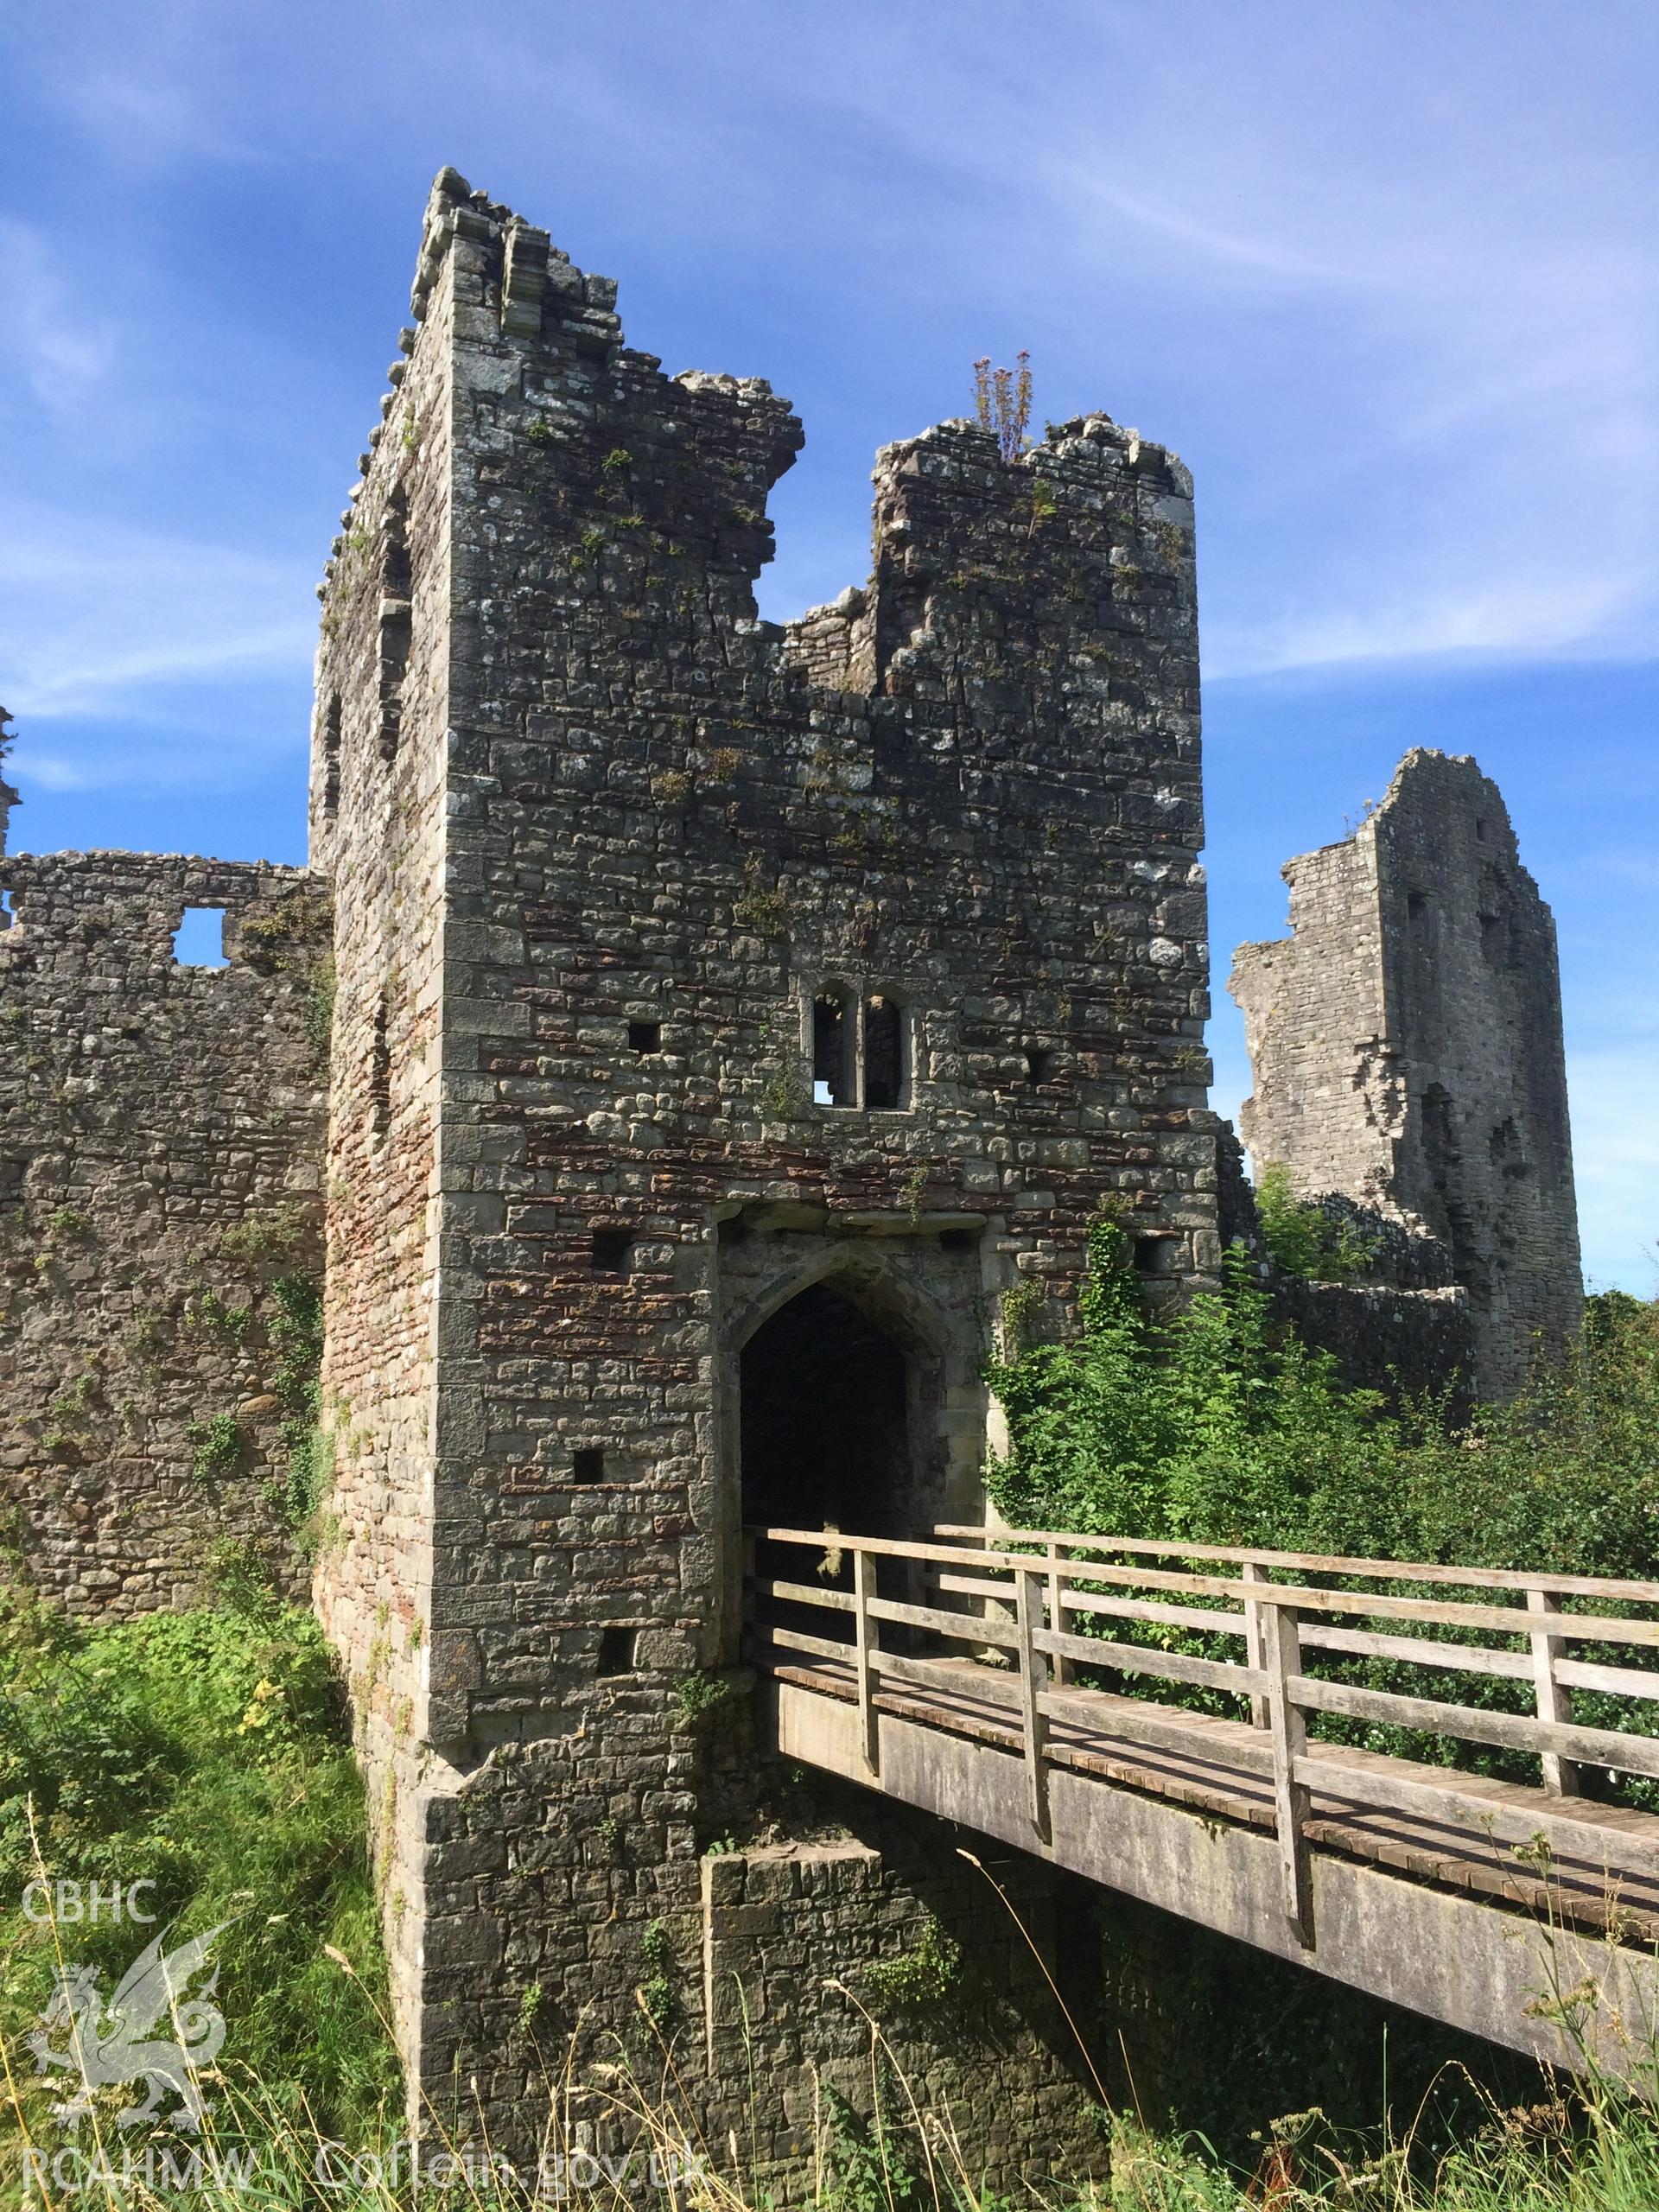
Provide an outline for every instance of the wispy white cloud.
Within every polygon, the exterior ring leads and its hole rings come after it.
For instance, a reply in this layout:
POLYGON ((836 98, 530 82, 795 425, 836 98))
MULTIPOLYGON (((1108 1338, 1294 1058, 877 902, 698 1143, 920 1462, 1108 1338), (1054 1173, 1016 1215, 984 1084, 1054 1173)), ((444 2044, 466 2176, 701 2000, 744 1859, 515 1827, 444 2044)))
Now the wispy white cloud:
MULTIPOLYGON (((0 586, 10 618, 4 701, 17 721, 16 775, 56 792, 122 786, 138 776, 178 787, 225 788, 239 758, 251 772, 268 753, 273 736, 264 696, 273 681, 289 683, 301 700, 316 634, 309 591, 297 567, 232 547, 168 536, 95 514, 70 516, 23 500, 0 548, 0 586)), ((295 741, 303 739, 303 705, 293 714, 295 741)))
MULTIPOLYGON (((1144 429, 1171 438, 1198 465, 1207 670, 1220 676, 1457 654, 1497 663, 1659 652, 1659 263, 1653 204, 1659 188, 1643 71, 1656 47, 1631 15, 1564 54, 1551 9, 1523 4, 1505 12, 1501 54, 1493 17, 1396 4, 1351 11, 1288 0, 1270 16, 1171 1, 1167 6, 1058 10, 1044 46, 986 73, 956 48, 932 80, 973 160, 986 264, 995 269, 1011 234, 1069 346, 1101 348, 1144 429)), ((911 141, 938 125, 907 80, 864 90, 911 141)))
POLYGON ((59 413, 83 408, 90 393, 107 378, 116 356, 115 332, 110 317, 88 310, 89 291, 65 256, 37 227, 14 217, 0 217, 0 292, 8 301, 10 373, 22 377, 35 402, 59 413))

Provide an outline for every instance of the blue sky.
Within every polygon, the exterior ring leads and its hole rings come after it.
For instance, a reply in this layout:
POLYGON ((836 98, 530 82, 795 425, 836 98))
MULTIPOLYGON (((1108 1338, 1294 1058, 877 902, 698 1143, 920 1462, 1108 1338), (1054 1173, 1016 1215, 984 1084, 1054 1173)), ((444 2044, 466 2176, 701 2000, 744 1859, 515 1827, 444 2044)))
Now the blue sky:
POLYGON ((9 125, 0 256, 8 341, 0 353, 0 696, 17 716, 16 844, 35 849, 111 845, 299 859, 315 584, 395 349, 428 182, 445 162, 546 226, 582 266, 617 276, 630 340, 682 366, 767 375, 804 415, 808 448, 774 496, 779 557, 761 582, 763 611, 787 615, 865 574, 874 448, 966 408, 972 358, 1032 351, 1039 418, 1100 407, 1180 451, 1198 480, 1219 1106, 1230 1112, 1248 1082, 1239 1020, 1221 987, 1234 943, 1283 929, 1282 861, 1344 832, 1412 743, 1472 752, 1500 783, 1560 932, 1586 1264, 1596 1282, 1652 1291, 1659 1230, 1659 642, 1658 12, 1648 2, 1301 0, 678 0, 547 4, 60 3, 0 22, 9 125))

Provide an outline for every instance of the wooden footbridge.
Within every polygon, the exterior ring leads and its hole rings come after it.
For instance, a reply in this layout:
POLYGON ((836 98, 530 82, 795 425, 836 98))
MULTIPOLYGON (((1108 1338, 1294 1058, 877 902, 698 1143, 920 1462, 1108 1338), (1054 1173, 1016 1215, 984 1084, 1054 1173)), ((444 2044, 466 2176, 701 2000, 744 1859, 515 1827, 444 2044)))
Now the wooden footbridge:
POLYGON ((1640 2075, 1659 2049, 1659 1816, 1603 1801, 1613 1776, 1659 1777, 1659 1585, 1040 1532, 946 1527, 916 1542, 777 1528, 749 1531, 749 1657, 762 1672, 778 1750, 1420 2012, 1540 2056, 1640 2075), (1367 1662, 1394 1662, 1421 1677, 1525 1685, 1489 1707, 1357 1681, 1367 1662), (1309 1738, 1312 1716, 1420 1734, 1422 1758, 1309 1738), (1523 1756, 1536 1781, 1498 1781, 1442 1763, 1459 1745, 1523 1756), (1612 1699, 1611 1726, 1574 1721, 1573 1692, 1612 1699))

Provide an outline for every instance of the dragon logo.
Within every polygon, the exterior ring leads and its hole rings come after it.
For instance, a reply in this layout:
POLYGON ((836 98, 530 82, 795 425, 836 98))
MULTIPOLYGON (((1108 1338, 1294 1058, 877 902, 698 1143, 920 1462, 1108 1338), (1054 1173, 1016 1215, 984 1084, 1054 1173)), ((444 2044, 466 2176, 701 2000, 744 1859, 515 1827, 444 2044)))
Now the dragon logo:
POLYGON ((194 2131, 200 2128, 205 2106, 192 2072, 213 2063, 227 2032, 223 2014, 209 2001, 218 1983, 218 1967, 198 1991, 188 1993, 188 1983, 207 1966, 211 1945, 231 1923, 226 1922, 168 1953, 162 1949, 170 1929, 163 1929, 128 1970, 106 2004, 95 1968, 59 1965, 41 2031, 28 2038, 39 2076, 59 2071, 80 2077, 76 2094, 53 2106, 53 2116, 73 2127, 91 2110, 95 2090, 141 2080, 147 2083, 147 2096, 116 2114, 123 2129, 157 2119, 170 2094, 181 2107, 170 2116, 173 2126, 194 2131), (52 2031, 67 2026, 68 2050, 52 2049, 52 2031), (151 2034, 162 2023, 173 2029, 176 2041, 151 2034))

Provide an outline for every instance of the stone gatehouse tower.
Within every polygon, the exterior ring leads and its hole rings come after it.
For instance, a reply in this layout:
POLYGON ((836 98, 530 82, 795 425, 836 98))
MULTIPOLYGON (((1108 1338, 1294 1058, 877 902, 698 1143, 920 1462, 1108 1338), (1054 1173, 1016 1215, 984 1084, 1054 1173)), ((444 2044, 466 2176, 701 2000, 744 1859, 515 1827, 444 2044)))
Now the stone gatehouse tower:
MULTIPOLYGON (((351 1678, 376 1815, 400 2037, 426 2092, 466 2082, 499 2134, 524 2109, 523 2007, 538 1992, 544 2041, 583 2024, 584 2049, 632 2031, 648 1955, 677 1961, 684 2064, 712 2063, 697 2096, 717 2120, 743 2066, 718 1961, 747 1975, 783 2157, 810 2095, 807 2061, 868 2050, 816 1994, 782 2004, 777 1975, 845 1972, 858 1944, 904 1940, 903 1844, 867 1846, 698 1867, 703 1843, 751 1816, 737 1667, 744 1516, 899 1530, 977 1509, 988 1409, 980 1376, 1001 1294, 1027 1285, 1055 1326, 1076 1289, 1087 1222, 1108 1199, 1122 1210, 1154 1288, 1205 1274, 1217 1262, 1208 1071, 1192 484, 1179 460, 1099 415, 1063 424, 1013 465, 980 429, 950 423, 878 456, 870 583, 784 628, 757 620, 752 586, 771 549, 766 495, 802 444, 800 424, 763 381, 663 371, 623 342, 612 282, 583 274, 538 231, 446 170, 432 193, 404 348, 323 587, 311 804, 314 863, 335 886, 338 970, 327 1169, 329 1279, 325 1388, 336 1483, 317 1596, 351 1678), (725 1734, 687 1715, 734 1683, 725 1734)), ((1010 2047, 967 2067, 1005 2164, 1067 2133, 1077 2105, 1064 2062, 1010 2047)))
MULTIPOLYGON (((862 1792, 806 1791, 760 1771, 741 1635, 745 1524, 905 1531, 976 1514, 994 1414, 980 1379, 1010 1291, 1033 1332, 1068 1325, 1092 1216, 1115 1208, 1154 1300, 1215 1279, 1219 1134, 1209 1109, 1192 484, 1177 459, 1098 415, 1061 424, 1013 463, 976 428, 950 423, 878 455, 871 578, 788 626, 755 619, 768 491, 801 445, 800 425, 763 382, 662 371, 621 340, 613 289, 447 170, 428 207, 413 311, 323 585, 308 870, 117 853, 8 856, 0 780, 0 1529, 51 1598, 90 1616, 193 1603, 215 1546, 280 1552, 326 1459, 315 1596, 350 1681, 391 1959, 394 2012, 416 2105, 516 2148, 546 2120, 545 2056, 651 2061, 637 1992, 649 1983, 693 2127, 776 2172, 810 2151, 818 2084, 868 2100, 870 2038, 854 1998, 941 1925, 973 1968, 948 2018, 885 2021, 919 2097, 963 2116, 987 2181, 1089 2168, 1081 2054, 1042 1972, 949 1829, 862 1792), (273 1301, 311 1331, 327 1236, 323 1432, 312 1435, 308 1373, 272 1376, 273 1301), (182 961, 175 933, 205 910, 222 931, 223 965, 182 961)), ((1308 1192, 1346 1192, 1403 1230, 1393 1287, 1300 1286, 1299 1324, 1419 1344, 1434 1381, 1474 1312, 1484 1389, 1503 1389, 1532 1330, 1564 1330, 1576 1308, 1576 1252, 1552 931, 1494 790, 1471 764, 1416 753, 1356 839, 1292 864, 1294 937, 1239 955, 1258 1089, 1245 1134, 1308 1192)), ((996 1871, 1078 2018, 1107 2017, 1102 1929, 1066 1878, 1010 1853, 996 1871)), ((1231 1215, 1249 1226, 1235 1145, 1220 1142, 1231 1215)))

